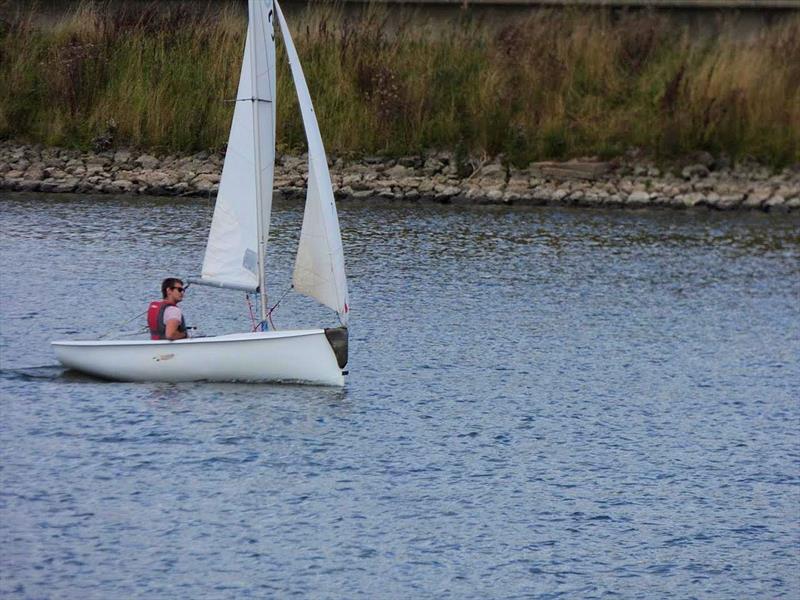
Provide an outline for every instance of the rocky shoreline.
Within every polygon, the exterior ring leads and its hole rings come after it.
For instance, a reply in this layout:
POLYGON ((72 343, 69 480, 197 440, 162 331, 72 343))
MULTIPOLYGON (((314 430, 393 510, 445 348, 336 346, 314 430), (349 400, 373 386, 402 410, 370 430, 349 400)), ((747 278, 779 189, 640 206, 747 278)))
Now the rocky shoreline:
MULTIPOLYGON (((534 205, 641 208, 652 207, 690 208, 697 207, 719 210, 752 210, 787 213, 800 210, 800 165, 776 172, 755 163, 733 164, 702 152, 672 169, 661 169, 634 156, 610 162, 581 161, 533 163, 523 170, 509 167, 496 160, 471 160, 458 163, 450 153, 437 153, 424 156, 395 159, 372 157, 351 161, 336 159, 330 168, 337 200, 379 198, 399 201, 463 204, 534 205)), ((217 194, 224 155, 202 152, 187 156, 156 156, 131 150, 91 152, 0 142, 0 190, 77 193, 134 194, 162 196, 213 196, 217 194)), ((274 186, 277 193, 290 198, 304 198, 307 169, 306 156, 281 156, 276 162, 274 186)))

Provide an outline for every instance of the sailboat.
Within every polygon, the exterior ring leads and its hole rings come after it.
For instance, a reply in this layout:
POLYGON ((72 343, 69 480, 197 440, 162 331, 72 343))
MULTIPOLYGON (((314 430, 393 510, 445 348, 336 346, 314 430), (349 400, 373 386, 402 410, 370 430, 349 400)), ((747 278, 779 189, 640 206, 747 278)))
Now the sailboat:
POLYGON ((259 299, 261 322, 259 331, 177 340, 108 340, 51 342, 56 356, 64 366, 107 379, 127 381, 286 381, 343 386, 347 360, 349 303, 342 242, 326 155, 306 81, 290 32, 277 0, 248 0, 248 29, 228 146, 200 276, 187 279, 191 283, 255 293, 259 299), (300 107, 308 145, 308 181, 306 201, 292 280, 293 288, 337 312, 339 323, 337 327, 299 330, 266 329, 269 315, 265 279, 265 260, 271 212, 275 154, 276 114, 275 17, 282 35, 300 107))

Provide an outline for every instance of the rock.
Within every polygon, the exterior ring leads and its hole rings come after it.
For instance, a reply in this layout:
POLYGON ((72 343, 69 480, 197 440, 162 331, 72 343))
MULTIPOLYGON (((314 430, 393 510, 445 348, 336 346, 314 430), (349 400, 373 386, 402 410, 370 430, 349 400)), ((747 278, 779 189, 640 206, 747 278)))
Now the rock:
POLYGON ((631 206, 645 206, 650 203, 651 196, 648 192, 642 191, 635 191, 628 195, 626 203, 631 206))
POLYGON ((610 163, 604 162, 569 161, 567 162, 547 162, 536 162, 530 165, 529 170, 533 175, 540 175, 556 179, 574 179, 595 180, 610 171, 610 163))
POLYGON ((583 190, 572 190, 564 199, 568 204, 579 205, 579 206, 584 204, 585 194, 583 190))
POLYGON ((783 196, 777 194, 771 197, 762 205, 765 209, 771 212, 777 212, 784 208, 785 200, 783 196))
POLYGON ((707 177, 710 173, 709 168, 702 164, 694 164, 683 168, 681 173, 683 178, 688 180, 694 178, 700 178, 707 177))
POLYGON ((158 159, 151 155, 143 154, 136 159, 135 163, 145 169, 155 169, 160 163, 158 159))
MULTIPOLYGON (((207 179, 197 178, 192 182, 192 186, 197 190, 201 192, 218 192, 218 185, 214 182, 207 179)), ((293 194, 297 188, 293 188, 290 186, 282 189, 286 194, 293 194)))
POLYGON ((342 185, 351 186, 360 183, 361 179, 360 175, 356 174, 347 174, 342 177, 341 181, 342 185))
POLYGON ((55 193, 70 192, 74 191, 77 185, 77 180, 60 181, 49 179, 40 183, 39 190, 42 192, 53 192, 55 193))
POLYGON ((715 160, 713 156, 709 152, 705 151, 699 151, 692 154, 691 157, 694 162, 700 165, 705 166, 708 170, 715 164, 715 160))
POLYGON ((747 195, 741 205, 743 208, 754 209, 760 209, 771 196, 771 190, 767 189, 757 189, 747 195))
POLYGON ((14 188, 19 191, 35 191, 40 190, 41 182, 37 180, 32 180, 16 179, 16 184, 14 188))
POLYGON ((730 194, 721 196, 714 205, 714 208, 721 210, 731 210, 740 206, 745 197, 744 194, 730 194))
POLYGON ((421 167, 424 163, 423 159, 419 157, 402 157, 398 160, 398 164, 410 168, 416 168, 421 167))
POLYGON ((794 198, 795 197, 800 196, 800 186, 792 186, 782 185, 776 190, 776 194, 782 196, 786 199, 794 198))
POLYGON ((398 181, 398 185, 404 189, 409 190, 415 190, 419 189, 421 182, 420 178, 412 177, 407 177, 398 181))
POLYGON ((171 190, 174 195, 188 195, 190 192, 189 184, 185 182, 181 181, 171 186, 171 190))
POLYGON ((215 173, 201 173, 195 178, 194 182, 205 181, 214 184, 219 183, 221 178, 219 174, 215 173))
POLYGON ((583 201, 589 206, 594 206, 604 204, 606 199, 608 195, 605 191, 599 190, 588 190, 584 195, 583 201))
POLYGON ((473 178, 488 184, 495 183, 505 183, 507 176, 507 169, 501 164, 496 162, 484 165, 477 170, 473 175, 473 178))
POLYGON ((503 200, 503 191, 496 189, 492 189, 487 192, 485 196, 487 200, 494 203, 499 202, 503 200))
POLYGON ((116 188, 121 192, 130 192, 134 188, 134 184, 131 181, 123 179, 118 179, 113 181, 112 185, 116 188))
POLYGON ((431 176, 437 174, 441 172, 445 165, 441 161, 431 157, 426 160, 422 168, 423 174, 431 176))
POLYGON ((520 194, 530 189, 527 174, 521 173, 515 173, 510 177, 506 186, 506 191, 520 194))
POLYGON ((420 183, 417 189, 420 194, 424 194, 432 192, 434 188, 434 183, 429 179, 423 179, 420 183))
POLYGON ((680 194, 674 197, 677 204, 686 207, 693 207, 699 204, 704 198, 702 194, 698 192, 690 192, 692 193, 680 194))
POLYGON ((45 179, 61 179, 65 178, 68 174, 63 170, 59 168, 48 167, 43 170, 43 174, 45 179))
POLYGON ((411 170, 402 165, 398 164, 390 168, 385 170, 385 176, 393 178, 397 178, 407 176, 411 170))
MULTIPOLYGON (((426 157, 408 156, 395 160, 376 156, 347 163, 341 158, 331 161, 334 187, 337 198, 363 197, 466 204, 554 204, 692 207, 705 205, 719 210, 760 209, 771 211, 800 210, 800 165, 785 168, 779 174, 750 160, 730 169, 724 156, 716 160, 709 154, 696 153, 677 177, 638 158, 605 163, 592 159, 534 163, 524 170, 504 167, 501 157, 487 163, 464 157, 460 161, 471 169, 458 171, 457 161, 449 153, 429 153, 426 157)), ((147 154, 132 154, 130 150, 90 152, 16 145, 0 140, 0 189, 28 190, 185 195, 214 195, 219 189, 222 155, 205 153, 160 158, 147 154)), ((307 156, 281 156, 276 164, 274 185, 279 195, 299 199, 305 196, 307 181, 307 156)))
POLYGON ((444 186, 440 188, 437 185, 437 192, 435 197, 438 201, 438 199, 446 198, 450 198, 457 195, 461 192, 460 188, 452 186, 444 186))

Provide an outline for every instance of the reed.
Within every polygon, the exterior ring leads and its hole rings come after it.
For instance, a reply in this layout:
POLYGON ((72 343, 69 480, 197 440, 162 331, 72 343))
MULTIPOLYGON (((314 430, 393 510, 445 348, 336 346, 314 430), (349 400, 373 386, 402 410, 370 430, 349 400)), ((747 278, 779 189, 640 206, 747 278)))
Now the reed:
MULTIPOLYGON (((702 150, 782 164, 800 160, 800 18, 786 20, 745 38, 728 25, 715 37, 694 37, 659 15, 532 11, 530 16, 500 30, 465 17, 449 26, 427 24, 421 14, 390 15, 375 5, 354 16, 332 6, 310 8, 292 25, 328 150, 335 155, 407 154, 446 149, 465 155, 504 155, 512 162, 591 155, 616 156, 635 146, 656 157, 671 157, 702 150)), ((0 26, 0 137, 84 148, 99 140, 159 151, 191 151, 224 147, 232 112, 246 23, 238 5, 210 5, 204 10, 151 6, 136 13, 110 9, 101 3, 86 1, 59 22, 40 27, 31 13, 0 26)), ((305 140, 294 100, 279 104, 278 143, 283 151, 301 151, 305 140)), ((281 45, 278 52, 280 98, 295 98, 281 45)))

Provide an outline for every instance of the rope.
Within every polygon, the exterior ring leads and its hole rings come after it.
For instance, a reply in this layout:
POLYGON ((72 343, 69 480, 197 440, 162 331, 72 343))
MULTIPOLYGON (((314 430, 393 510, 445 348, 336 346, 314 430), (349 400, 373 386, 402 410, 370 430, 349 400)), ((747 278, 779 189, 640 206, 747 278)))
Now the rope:
MULTIPOLYGON (((268 310, 266 319, 259 322, 255 325, 253 331, 255 331, 266 323, 268 322, 270 327, 274 330, 278 329, 275 326, 271 315, 286 296, 293 288, 293 286, 289 286, 289 288, 285 291, 274 305, 268 310)), ((254 317, 252 317, 252 307, 251 309, 251 316, 254 322, 254 317)))
MULTIPOLYGON (((108 337, 112 335, 118 334, 119 330, 124 326, 133 321, 141 318, 146 315, 148 311, 143 312, 138 314, 132 318, 120 324, 118 329, 109 332, 99 337, 99 339, 103 339, 108 337)), ((136 332, 136 334, 144 332, 144 328, 143 330, 136 332)), ((124 334, 127 335, 134 335, 134 333, 124 334)))
POLYGON ((293 288, 293 286, 290 286, 283 294, 279 299, 272 307, 268 312, 268 316, 269 315, 273 312, 286 296, 293 288))
POLYGON ((247 291, 245 294, 246 300, 248 306, 252 327, 252 331, 255 332, 260 324, 256 322, 252 304, 250 297, 250 295, 247 291))

